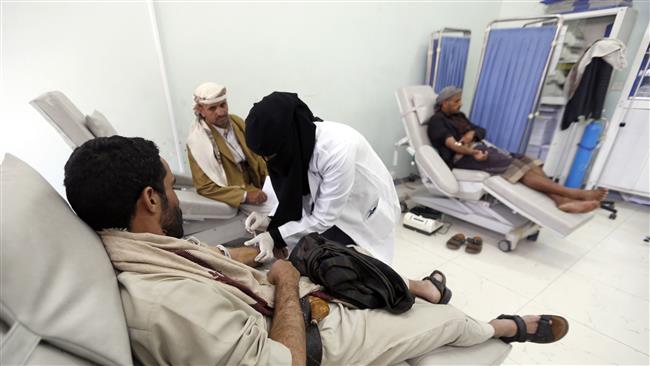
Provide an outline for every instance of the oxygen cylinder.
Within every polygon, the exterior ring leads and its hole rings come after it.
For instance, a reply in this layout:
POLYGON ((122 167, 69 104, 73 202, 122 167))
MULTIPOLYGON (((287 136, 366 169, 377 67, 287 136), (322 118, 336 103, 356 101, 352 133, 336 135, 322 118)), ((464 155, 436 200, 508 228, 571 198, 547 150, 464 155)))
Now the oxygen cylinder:
POLYGON ((571 188, 580 188, 582 184, 588 167, 595 149, 598 145, 599 139, 603 129, 603 124, 599 121, 592 121, 585 129, 574 158, 565 186, 571 188))

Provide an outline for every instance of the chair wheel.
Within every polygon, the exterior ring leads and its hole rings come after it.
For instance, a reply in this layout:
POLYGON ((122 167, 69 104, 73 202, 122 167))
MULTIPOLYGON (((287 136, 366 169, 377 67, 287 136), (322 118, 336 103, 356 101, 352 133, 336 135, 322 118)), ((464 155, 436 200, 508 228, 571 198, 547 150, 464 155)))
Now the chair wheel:
POLYGON ((613 213, 609 215, 609 219, 614 220, 618 217, 617 216, 616 213, 613 213))
POLYGON ((498 244, 499 249, 504 252, 509 252, 512 250, 512 246, 510 241, 505 239, 499 241, 498 244))
POLYGON ((540 232, 538 231, 536 231, 536 232, 526 237, 527 240, 532 241, 537 241, 540 232))

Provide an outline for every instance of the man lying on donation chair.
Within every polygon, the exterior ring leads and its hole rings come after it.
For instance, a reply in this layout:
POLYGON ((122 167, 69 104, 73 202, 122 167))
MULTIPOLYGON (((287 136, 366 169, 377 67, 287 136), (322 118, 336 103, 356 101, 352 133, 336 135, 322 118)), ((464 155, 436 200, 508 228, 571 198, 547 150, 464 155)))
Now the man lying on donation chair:
POLYGON ((607 196, 607 190, 603 188, 591 190, 571 189, 558 184, 545 175, 541 167, 542 162, 520 154, 507 154, 496 148, 487 146, 481 142, 486 134, 485 129, 471 123, 460 110, 462 103, 462 90, 453 86, 448 86, 441 91, 436 100, 435 113, 427 122, 427 132, 432 145, 437 151, 450 168, 455 168, 484 171, 493 175, 499 174, 511 183, 521 182, 526 186, 545 194, 549 196, 560 210, 571 213, 582 213, 592 211, 600 207, 600 202, 607 196))
POLYGON ((440 305, 418 300, 409 311, 396 316, 382 310, 356 310, 331 301, 319 320, 316 333, 307 338, 300 299, 321 288, 301 276, 289 261, 277 260, 266 274, 233 259, 227 248, 215 249, 195 241, 182 239, 181 213, 173 187, 173 175, 154 143, 143 139, 115 136, 89 140, 74 151, 65 166, 65 184, 68 201, 81 219, 99 233, 118 276, 121 295, 134 355, 144 364, 305 364, 308 359, 326 364, 392 364, 419 356, 444 345, 464 347, 478 344, 497 337, 505 341, 548 343, 561 339, 568 331, 567 319, 555 315, 501 316, 487 323, 475 320, 449 305, 440 305), (307 353, 307 345, 315 335, 323 344, 307 353))

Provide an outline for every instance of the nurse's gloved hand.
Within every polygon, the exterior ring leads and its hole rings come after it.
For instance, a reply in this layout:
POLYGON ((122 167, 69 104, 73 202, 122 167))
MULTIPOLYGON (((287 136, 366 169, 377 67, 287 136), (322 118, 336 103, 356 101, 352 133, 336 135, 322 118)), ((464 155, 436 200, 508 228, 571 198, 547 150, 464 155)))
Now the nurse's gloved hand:
POLYGON ((266 231, 270 223, 271 219, 267 216, 254 211, 245 219, 245 230, 253 234, 257 231, 266 231))
POLYGON ((260 253, 255 257, 255 261, 261 263, 266 263, 271 262, 274 258, 274 241, 269 232, 264 232, 245 242, 244 243, 245 246, 256 246, 260 248, 260 253))

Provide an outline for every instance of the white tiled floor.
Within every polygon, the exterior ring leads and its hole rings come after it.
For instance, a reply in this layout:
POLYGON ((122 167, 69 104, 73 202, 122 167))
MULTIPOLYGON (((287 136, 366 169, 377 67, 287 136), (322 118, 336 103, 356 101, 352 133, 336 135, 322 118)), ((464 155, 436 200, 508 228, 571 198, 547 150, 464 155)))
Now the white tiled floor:
POLYGON ((584 365, 605 364, 650 365, 649 286, 649 244, 642 240, 650 233, 650 208, 624 202, 617 202, 618 218, 610 221, 607 211, 597 210, 595 218, 565 239, 543 228, 537 242, 522 241, 514 252, 502 253, 496 246, 499 235, 458 220, 450 219, 453 224, 446 234, 423 235, 401 227, 397 228, 394 268, 402 274, 411 278, 423 278, 436 267, 448 276, 448 285, 453 291, 452 304, 478 319, 488 320, 502 313, 534 314, 543 313, 558 313, 570 320, 570 333, 561 341, 552 345, 516 344, 505 363, 517 365, 540 364, 580 364, 584 365), (457 231, 469 235, 480 235, 484 240, 484 250, 478 255, 467 254, 463 248, 454 252, 446 248, 445 243, 457 231))

